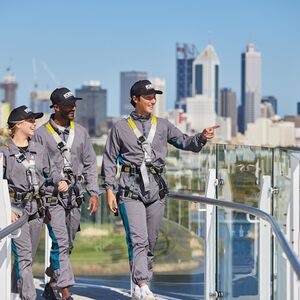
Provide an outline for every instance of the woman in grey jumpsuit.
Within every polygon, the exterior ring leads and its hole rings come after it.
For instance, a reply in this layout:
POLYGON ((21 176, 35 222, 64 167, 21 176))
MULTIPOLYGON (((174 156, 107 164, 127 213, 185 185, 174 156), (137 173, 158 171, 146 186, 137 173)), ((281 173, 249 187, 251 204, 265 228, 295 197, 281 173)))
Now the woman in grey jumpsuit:
MULTIPOLYGON (((12 240, 12 248, 14 256, 14 264, 12 276, 12 293, 19 293, 21 300, 31 300, 36 299, 36 293, 33 279, 32 266, 32 259, 35 255, 40 238, 43 223, 44 211, 44 207, 41 196, 41 189, 45 183, 46 178, 58 185, 58 189, 63 192, 67 191, 68 187, 68 183, 59 174, 41 145, 30 140, 34 133, 36 125, 36 119, 41 118, 44 113, 33 113, 30 109, 23 105, 14 109, 10 114, 8 120, 8 125, 10 132, 10 138, 6 144, 1 146, 0 150, 3 154, 3 170, 4 178, 7 178, 11 202, 15 205, 24 209, 29 216, 28 221, 21 228, 21 235, 12 240)), ((12 222, 16 221, 18 217, 15 213, 12 213, 12 222)))

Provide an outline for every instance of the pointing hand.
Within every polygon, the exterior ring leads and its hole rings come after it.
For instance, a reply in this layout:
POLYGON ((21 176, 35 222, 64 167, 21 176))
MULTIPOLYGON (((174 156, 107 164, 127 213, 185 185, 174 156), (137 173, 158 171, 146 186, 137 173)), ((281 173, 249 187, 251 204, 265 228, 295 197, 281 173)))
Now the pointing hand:
POLYGON ((204 129, 201 134, 201 138, 205 140, 214 138, 214 133, 215 129, 219 128, 221 126, 219 125, 215 125, 211 127, 209 127, 204 129))

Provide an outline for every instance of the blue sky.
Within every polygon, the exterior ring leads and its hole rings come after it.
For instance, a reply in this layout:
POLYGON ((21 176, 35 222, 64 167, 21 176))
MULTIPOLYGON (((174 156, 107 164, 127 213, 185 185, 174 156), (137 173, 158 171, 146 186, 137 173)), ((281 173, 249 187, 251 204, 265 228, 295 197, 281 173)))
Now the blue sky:
POLYGON ((87 0, 83 1, 73 0, 56 0, 48 1, 42 0, 14 1, 2 0, 0 6, 0 77, 4 77, 6 68, 10 64, 19 84, 16 104, 29 104, 29 94, 33 87, 34 81, 32 59, 36 60, 37 80, 40 89, 53 89, 57 86, 56 82, 73 90, 80 87, 85 80, 100 80, 102 87, 108 89, 108 115, 117 115, 119 111, 119 72, 132 70, 147 71, 150 77, 158 76, 166 79, 168 107, 173 107, 175 96, 175 46, 176 42, 194 43, 200 52, 210 40, 214 46, 220 59, 220 87, 229 87, 236 91, 240 100, 240 57, 248 42, 252 40, 262 55, 262 95, 275 95, 279 101, 279 114, 296 114, 296 104, 300 99, 300 16, 300 1, 258 0, 247 1, 243 0, 213 0, 209 1, 193 0, 155 0, 151 1, 125 0, 87 0), (45 70, 43 63, 54 76, 54 80, 45 70))

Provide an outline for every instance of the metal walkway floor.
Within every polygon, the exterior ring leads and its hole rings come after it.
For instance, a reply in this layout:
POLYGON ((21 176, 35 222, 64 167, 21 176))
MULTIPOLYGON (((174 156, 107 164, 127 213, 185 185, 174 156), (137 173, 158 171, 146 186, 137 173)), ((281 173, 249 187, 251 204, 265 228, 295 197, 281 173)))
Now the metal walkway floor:
MULTIPOLYGON (((126 300, 131 299, 130 290, 120 287, 114 287, 110 285, 115 283, 111 281, 105 282, 96 281, 96 279, 94 283, 92 280, 86 280, 83 278, 76 278, 76 284, 71 288, 73 300, 126 300), (108 283, 109 285, 105 285, 108 283)), ((44 289, 44 285, 43 281, 39 279, 35 279, 36 290, 37 294, 37 300, 44 300, 42 293, 44 289)), ((156 294, 156 300, 179 300, 182 298, 178 298, 163 296, 156 294)), ((116 286, 124 285, 122 282, 116 282, 116 286)))
MULTIPOLYGON (((131 299, 130 292, 129 276, 121 276, 119 277, 107 277, 103 278, 81 277, 76 277, 76 281, 75 285, 71 289, 73 300, 126 300, 131 299)), ((201 296, 201 289, 203 289, 203 285, 198 282, 191 283, 171 281, 167 282, 161 278, 158 278, 154 281, 152 290, 157 300, 199 300, 204 298, 201 296), (197 291, 193 291, 193 286, 196 287, 197 291), (188 291, 184 289, 190 289, 188 291)), ((42 296, 44 285, 43 281, 39 279, 35 279, 35 282, 37 294, 37 300, 45 300, 42 296)))

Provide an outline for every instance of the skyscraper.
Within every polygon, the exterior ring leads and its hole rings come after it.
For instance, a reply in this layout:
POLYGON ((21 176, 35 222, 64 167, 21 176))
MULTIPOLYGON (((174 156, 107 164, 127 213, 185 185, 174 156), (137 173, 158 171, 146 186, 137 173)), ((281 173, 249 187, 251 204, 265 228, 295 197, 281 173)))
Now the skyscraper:
POLYGON ((126 72, 126 71, 120 73, 120 114, 123 115, 128 115, 132 112, 133 108, 131 104, 130 103, 130 89, 134 82, 141 80, 147 79, 148 76, 146 72, 134 71, 130 71, 126 72))
POLYGON ((175 108, 181 108, 186 112, 186 106, 185 99, 192 96, 192 91, 193 63, 195 58, 197 54, 196 47, 191 44, 185 44, 177 43, 176 46, 176 99, 175 108))
POLYGON ((16 90, 18 86, 15 76, 9 74, 4 77, 2 82, 0 84, 0 89, 1 87, 4 91, 4 98, 0 100, 4 101, 2 102, 7 102, 10 104, 10 108, 12 109, 15 108, 16 104, 16 90))
POLYGON ((52 108, 51 110, 50 105, 49 99, 50 100, 51 91, 47 90, 34 90, 36 91, 32 91, 30 95, 31 102, 30 106, 33 112, 42 112, 46 114, 48 114, 52 112, 52 108))
POLYGON ((277 106, 278 102, 276 97, 272 96, 263 96, 261 100, 261 103, 270 103, 272 105, 274 113, 277 114, 277 106))
POLYGON ((193 95, 205 95, 214 100, 214 108, 216 113, 220 112, 219 111, 219 60, 216 52, 212 44, 208 44, 207 46, 195 60, 193 64, 193 84, 192 89, 193 95))
POLYGON ((297 102, 297 114, 300 115, 300 102, 297 102))
POLYGON ((240 120, 239 121, 239 131, 244 133, 247 128, 247 123, 254 123, 256 119, 260 116, 261 90, 261 56, 260 52, 256 51, 255 47, 253 43, 249 43, 246 48, 246 50, 241 56, 241 115, 239 115, 240 120))
POLYGON ((224 117, 231 118, 231 134, 233 137, 236 136, 237 130, 237 118, 236 93, 230 89, 226 88, 222 88, 221 91, 220 115, 224 117))
POLYGON ((151 82, 154 88, 163 92, 163 94, 157 94, 156 96, 156 100, 157 98, 156 104, 154 107, 154 114, 159 117, 165 117, 166 109, 166 84, 165 80, 157 77, 153 78, 148 79, 151 81, 151 82))
POLYGON ((80 97, 84 99, 76 102, 77 106, 76 115, 78 122, 88 129, 89 134, 92 136, 100 136, 100 123, 106 119, 107 115, 107 90, 102 88, 99 81, 94 80, 85 82, 80 89, 76 89, 75 92, 76 97, 80 97))
POLYGON ((187 105, 187 116, 192 128, 196 130, 200 130, 211 125, 216 123, 216 108, 219 104, 218 100, 219 80, 219 60, 214 48, 210 43, 208 45, 198 56, 193 63, 192 97, 188 97, 186 101, 187 105))

